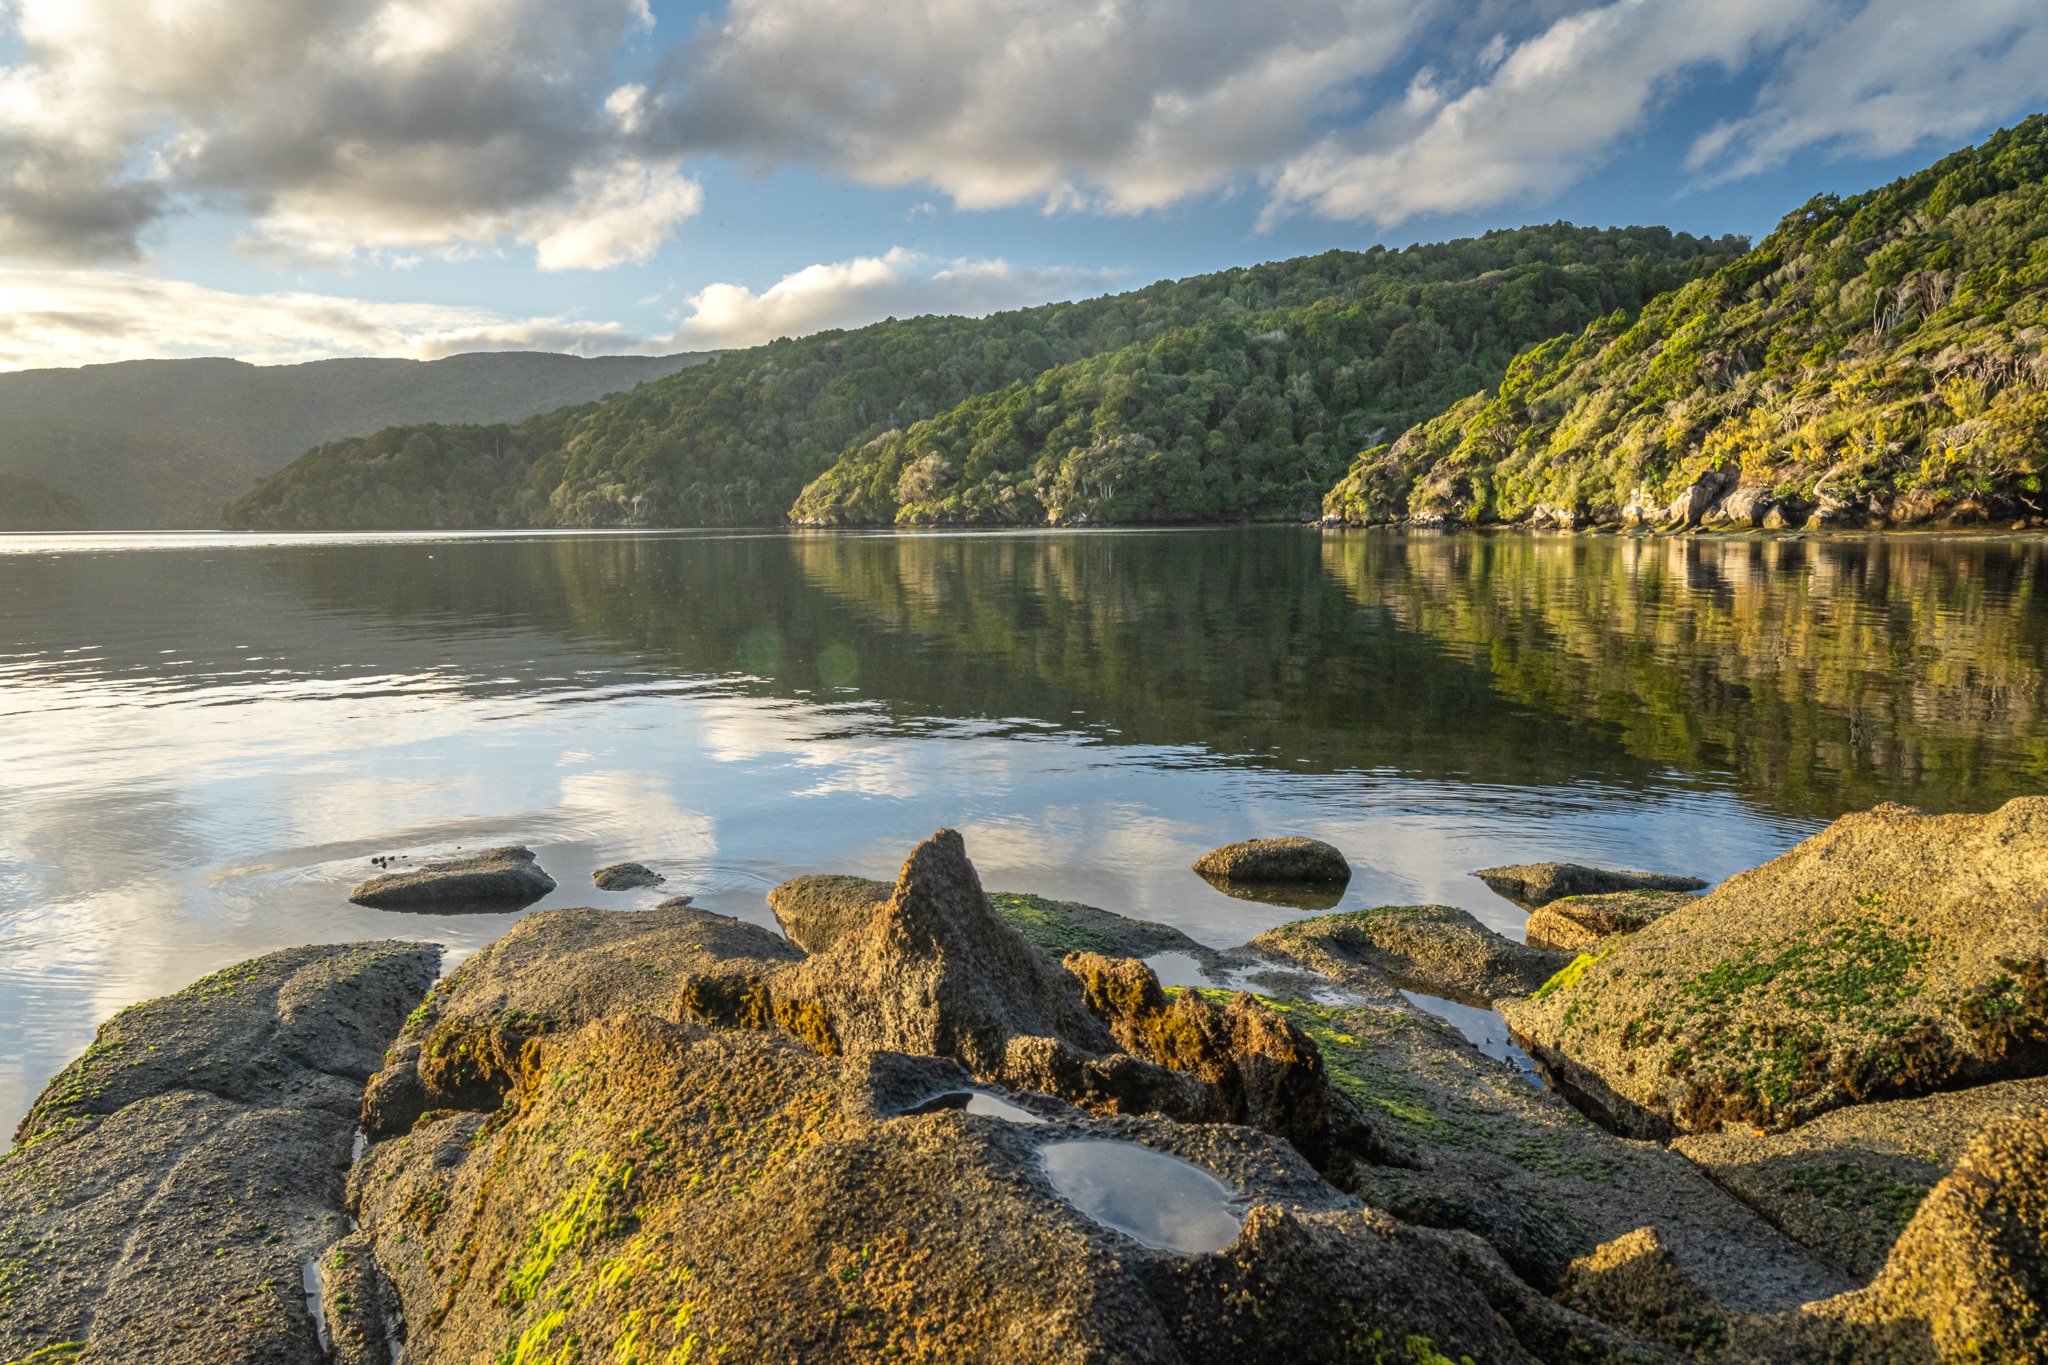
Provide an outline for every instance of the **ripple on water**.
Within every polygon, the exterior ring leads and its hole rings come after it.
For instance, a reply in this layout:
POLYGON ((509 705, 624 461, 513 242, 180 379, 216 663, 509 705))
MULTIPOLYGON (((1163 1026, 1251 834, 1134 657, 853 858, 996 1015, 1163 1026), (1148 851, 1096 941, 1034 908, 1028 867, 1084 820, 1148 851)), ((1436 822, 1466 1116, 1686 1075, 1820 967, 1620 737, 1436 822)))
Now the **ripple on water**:
POLYGON ((1087 1216, 1152 1248, 1193 1255, 1217 1252, 1234 1243, 1242 1227, 1241 1197, 1221 1180, 1191 1163, 1132 1142, 1086 1139, 1048 1143, 1040 1150, 1047 1172, 1058 1192, 1087 1216))

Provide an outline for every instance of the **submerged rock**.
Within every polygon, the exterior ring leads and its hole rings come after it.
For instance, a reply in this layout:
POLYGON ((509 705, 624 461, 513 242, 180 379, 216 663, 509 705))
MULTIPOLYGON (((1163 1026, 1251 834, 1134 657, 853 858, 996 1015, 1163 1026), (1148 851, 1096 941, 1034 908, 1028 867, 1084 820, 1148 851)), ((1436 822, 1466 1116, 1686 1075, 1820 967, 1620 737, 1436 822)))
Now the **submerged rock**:
POLYGON ((1525 939, 1531 946, 1575 953, 1588 950, 1612 935, 1635 932, 1654 920, 1693 903, 1698 897, 1688 892, 1637 890, 1593 895, 1576 895, 1559 898, 1532 911, 1525 927, 1525 939))
POLYGON ((1473 874, 1495 892, 1523 908, 1534 909, 1566 897, 1590 897, 1632 891, 1697 891, 1709 886, 1706 881, 1692 877, 1667 874, 1600 869, 1572 863, 1548 862, 1481 869, 1473 874))
POLYGON ((1497 998, 1528 994, 1570 962, 1571 956, 1519 944, 1482 925, 1467 912, 1447 905, 1379 907, 1294 921, 1256 937, 1248 946, 1254 951, 1306 967, 1345 983, 1363 973, 1384 974, 1398 984, 1485 1008, 1497 998))
POLYGON ((662 875, 637 862, 625 862, 598 869, 592 874, 593 884, 600 890, 615 892, 658 886, 666 881, 662 875))
POLYGON ((1501 1013, 1541 1063, 1617 1128, 1644 1136, 1713 1131, 1724 1123, 1784 1129, 1840 1106, 2048 1072, 2048 798, 2018 798, 1990 815, 1925 816, 1895 805, 1845 817, 1774 861, 1730 879, 1709 895, 1574 963, 1530 999, 1503 1003, 1501 1013))
POLYGON ((1784 1134, 1743 1131, 1682 1137, 1672 1147, 1806 1246, 1862 1278, 1876 1274, 1929 1191, 1953 1169, 1963 1150, 1994 1122, 2011 1114, 2048 1106, 2048 1077, 2035 1077, 1905 1100, 1865 1104, 1832 1111, 1784 1134))
POLYGON ((359 1095, 386 1042, 433 979, 441 950, 429 945, 383 942, 287 950, 222 970, 177 993, 126 1009, 103 1026, 90 1050, 51 1082, 17 1132, 18 1145, 0 1161, 0 1234, 12 1250, 0 1264, 0 1358, 100 1362, 321 1362, 327 1359, 301 1285, 304 1267, 347 1230, 342 1196, 359 1095), (75 1356, 58 1349, 65 1342, 83 1344, 75 1356))
POLYGON ((378 908, 443 913, 468 909, 504 909, 527 905, 555 890, 557 883, 537 866, 536 855, 523 846, 506 846, 461 857, 430 862, 413 869, 378 876, 357 886, 348 897, 352 903, 378 908))
POLYGON ((1195 871, 1209 878, 1241 883, 1264 882, 1293 883, 1345 883, 1350 879, 1350 866, 1342 852, 1327 842, 1297 836, 1242 841, 1221 846, 1203 855, 1193 866, 1195 871))

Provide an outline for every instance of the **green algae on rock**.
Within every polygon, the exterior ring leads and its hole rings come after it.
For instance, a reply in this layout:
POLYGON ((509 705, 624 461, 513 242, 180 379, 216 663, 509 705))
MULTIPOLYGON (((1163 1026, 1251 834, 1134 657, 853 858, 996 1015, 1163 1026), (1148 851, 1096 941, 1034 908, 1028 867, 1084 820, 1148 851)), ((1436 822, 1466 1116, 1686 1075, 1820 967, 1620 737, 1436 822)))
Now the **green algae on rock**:
POLYGON ((1427 1234, 1364 1211, 1324 1184, 1284 1144, 1242 1128, 1182 1126, 1154 1118, 1093 1119, 1071 1112, 1029 1128, 952 1111, 903 1118, 876 1104, 850 1058, 825 1058, 771 1034, 623 1017, 552 1038, 534 1053, 532 1078, 501 1116, 453 1115, 374 1148, 350 1183, 356 1210, 407 1309, 409 1362, 447 1365, 500 1355, 552 1359, 574 1343, 583 1358, 738 1359, 1049 1362, 1079 1359, 1288 1361, 1316 1341, 1424 1338, 1452 1358, 1528 1361, 1482 1292, 1427 1234), (1252 1204, 1240 1239, 1221 1255, 1183 1257, 1149 1249, 1097 1223, 1059 1197, 1041 1172, 1040 1143, 1076 1139, 1137 1141, 1213 1172, 1252 1204), (1280 1325, 1245 1311, 1247 1288, 1262 1284, 1301 1303, 1280 1325))
POLYGON ((1592 1124, 1557 1095, 1526 1085, 1443 1022, 1411 1009, 1272 1002, 1320 1050, 1333 1090, 1368 1116, 1400 1158, 1333 1163, 1326 1174, 1334 1183, 1405 1222, 1482 1236, 1526 1282, 1547 1293, 1558 1289, 1572 1260, 1592 1254, 1598 1245, 1648 1223, 1660 1227, 1688 1275, 1723 1305, 1750 1312, 1776 1312, 1844 1291, 1855 1282, 1709 1181, 1696 1167, 1656 1144, 1622 1141, 1592 1124))
POLYGON ((1990 815, 1927 816, 1895 805, 1844 817, 1787 853, 1572 966, 1573 978, 1500 1008, 1511 1027, 1556 1077, 1623 1130, 1646 1136, 1713 1131, 1724 1122, 1782 1129, 1842 1106, 2033 1074, 2048 1067, 2048 818, 2048 798, 2017 798, 1990 815))
POLYGON ((1515 943, 1483 925, 1465 911, 1447 905, 1382 906, 1294 921, 1255 937, 1248 946, 1253 951, 1321 973, 1342 984, 1363 976, 1368 984, 1382 973, 1399 984, 1485 1008, 1496 999, 1529 994, 1569 962, 1569 955, 1515 943))

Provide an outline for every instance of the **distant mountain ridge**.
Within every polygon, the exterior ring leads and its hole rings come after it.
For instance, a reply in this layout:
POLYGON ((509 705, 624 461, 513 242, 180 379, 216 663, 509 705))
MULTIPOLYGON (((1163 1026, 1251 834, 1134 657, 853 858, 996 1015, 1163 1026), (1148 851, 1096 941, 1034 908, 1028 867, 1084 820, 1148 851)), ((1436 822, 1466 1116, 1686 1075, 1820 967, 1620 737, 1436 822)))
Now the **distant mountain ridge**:
POLYGON ((508 422, 599 399, 701 362, 711 353, 591 358, 532 352, 480 352, 428 362, 380 358, 334 359, 295 365, 257 366, 230 359, 153 360, 0 374, 0 473, 16 474, 82 506, 90 524, 100 529, 217 527, 221 506, 314 445, 393 424, 508 422))

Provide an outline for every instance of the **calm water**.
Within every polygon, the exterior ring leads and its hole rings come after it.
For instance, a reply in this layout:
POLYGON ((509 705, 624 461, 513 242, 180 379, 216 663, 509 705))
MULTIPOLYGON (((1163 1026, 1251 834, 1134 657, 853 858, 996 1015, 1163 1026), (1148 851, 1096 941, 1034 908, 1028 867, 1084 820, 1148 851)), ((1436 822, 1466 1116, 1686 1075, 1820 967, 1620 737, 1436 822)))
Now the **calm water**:
POLYGON ((1359 868, 1344 904, 1449 901, 1518 937, 1523 916, 1467 875, 1490 863, 1557 857, 1721 877, 1775 854, 1836 813, 1891 798, 1935 809, 1981 809, 2048 786, 2042 547, 1994 540, 1792 541, 1402 536, 1275 529, 933 536, 640 534, 354 539, 0 537, 0 1116, 10 1124, 111 1011, 258 952, 302 942, 385 936, 432 938, 463 954, 504 931, 511 916, 430 917, 360 909, 343 899, 373 856, 526 841, 564 888, 543 904, 645 905, 674 892, 767 924, 764 890, 796 873, 838 870, 890 877, 913 842, 944 824, 960 827, 985 880, 1167 921, 1221 947, 1298 913, 1222 897, 1187 869, 1199 852, 1227 839, 1295 831, 1332 839, 1359 868), (609 895, 590 888, 592 868, 631 857, 668 874, 660 890, 609 895))

